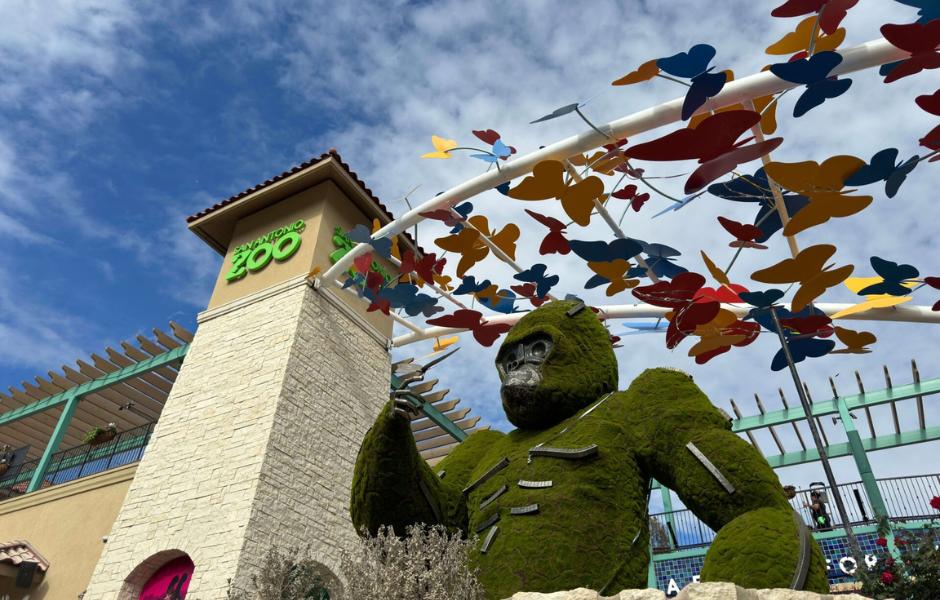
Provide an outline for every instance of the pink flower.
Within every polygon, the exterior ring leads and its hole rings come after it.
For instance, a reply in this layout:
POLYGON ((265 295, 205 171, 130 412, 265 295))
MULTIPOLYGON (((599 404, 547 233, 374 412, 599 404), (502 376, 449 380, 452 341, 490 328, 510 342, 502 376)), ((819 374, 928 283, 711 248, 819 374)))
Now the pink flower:
POLYGON ((935 496, 930 500, 930 504, 934 509, 939 510, 940 510, 940 496, 935 496))
POLYGON ((892 557, 888 557, 886 560, 886 566, 889 568, 893 567, 895 563, 895 559, 892 557))
POLYGON ((880 537, 875 540, 876 545, 877 545, 881 547, 887 547, 887 541, 884 537, 880 537))
POLYGON ((886 585, 890 585, 894 580, 894 575, 890 572, 886 571, 881 574, 881 579, 882 583, 886 585))

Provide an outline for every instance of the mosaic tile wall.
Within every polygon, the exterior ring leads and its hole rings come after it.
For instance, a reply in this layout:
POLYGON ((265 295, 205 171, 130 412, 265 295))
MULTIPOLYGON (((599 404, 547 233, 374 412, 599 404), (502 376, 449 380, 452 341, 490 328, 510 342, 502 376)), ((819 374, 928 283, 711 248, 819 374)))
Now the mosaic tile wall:
MULTIPOLYGON (((693 581, 693 577, 698 575, 704 562, 704 552, 708 549, 703 549, 703 555, 656 561, 654 565, 657 588, 665 592, 672 598, 681 588, 693 581)), ((818 541, 829 566, 828 572, 830 585, 840 583, 854 581, 854 577, 844 571, 852 571, 854 566, 851 559, 846 559, 848 543, 846 537, 835 537, 818 541)), ((862 551, 870 556, 869 561, 875 560, 876 556, 883 554, 884 550, 876 545, 877 533, 864 533, 857 536, 862 551)))

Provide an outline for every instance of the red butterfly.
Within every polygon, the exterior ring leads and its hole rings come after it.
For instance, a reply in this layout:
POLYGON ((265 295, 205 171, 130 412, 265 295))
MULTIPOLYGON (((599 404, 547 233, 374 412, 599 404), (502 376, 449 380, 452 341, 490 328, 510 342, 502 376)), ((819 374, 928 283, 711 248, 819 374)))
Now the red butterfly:
POLYGON ((539 249, 540 255, 555 254, 560 254, 565 255, 571 252, 569 241, 563 235, 566 225, 558 219, 538 213, 528 209, 524 209, 529 215, 551 230, 542 241, 539 249))
POLYGON ((831 318, 825 315, 812 315, 810 316, 779 319, 782 326, 795 332, 800 335, 808 335, 822 337, 830 337, 834 332, 831 318))
MULTIPOLYGON (((473 135, 485 143, 491 146, 501 139, 501 135, 496 131, 492 129, 487 129, 485 130, 472 130, 473 135)), ((516 147, 508 146, 511 154, 517 153, 516 147)))
POLYGON ((541 297, 536 296, 537 288, 534 283, 526 283, 519 285, 514 285, 510 286, 511 290, 517 293, 521 297, 528 299, 534 307, 538 307, 549 300, 545 297, 541 297))
POLYGON ((921 95, 915 98, 915 102, 925 111, 934 115, 940 116, 940 88, 932 94, 928 95, 927 94, 921 95))
POLYGON ((642 301, 655 306, 670 308, 679 308, 692 300, 695 294, 705 283, 705 277, 693 272, 685 272, 678 275, 670 281, 663 280, 647 286, 636 287, 632 292, 635 297, 642 301))
POLYGON ((631 206, 635 212, 639 212, 643 205, 651 198, 649 193, 636 194, 637 190, 637 186, 633 184, 629 184, 620 190, 611 193, 611 196, 618 199, 627 200, 631 200, 631 206))
MULTIPOLYGON (((925 283, 932 288, 940 290, 940 277, 926 277, 924 280, 925 283)), ((937 301, 932 307, 932 311, 936 312, 940 311, 940 301, 937 301)))
POLYGON ((690 194, 700 190, 713 181, 732 171, 740 164, 752 161, 772 151, 782 143, 783 138, 773 138, 746 146, 753 136, 737 142, 737 138, 760 122, 761 115, 755 111, 743 110, 732 110, 713 114, 702 121, 694 128, 683 128, 651 141, 628 148, 625 152, 626 156, 643 160, 665 161, 697 159, 701 165, 691 175, 685 185, 685 193, 690 194))
POLYGON ((859 0, 788 0, 783 4, 774 9, 770 14, 775 17, 793 17, 822 12, 819 19, 820 28, 828 35, 832 35, 846 16, 848 9, 856 5, 859 0))
POLYGON ((706 287, 701 287, 695 294, 693 300, 700 303, 703 302, 716 301, 720 303, 733 304, 743 302, 738 294, 750 291, 742 285, 731 283, 714 288, 706 287))
POLYGON ((380 297, 376 297, 376 299, 371 303, 367 309, 367 312, 371 312, 379 310, 386 315, 390 315, 390 300, 380 297))
POLYGON ((365 276, 370 272, 373 261, 373 257, 371 252, 367 252, 355 258, 354 263, 355 269, 360 273, 365 276))
POLYGON ((446 258, 437 259, 435 253, 426 254, 416 262, 414 252, 408 248, 402 255, 400 271, 400 275, 405 275, 412 272, 416 272, 424 281, 430 283, 434 281, 434 274, 441 274, 446 263, 446 258))
POLYGON ((511 328, 511 324, 503 323, 487 324, 479 311, 464 309, 460 309, 449 315, 445 315, 426 321, 431 325, 467 329, 471 331, 474 337, 481 345, 489 347, 504 333, 508 332, 511 328))
POLYGON ((719 216, 718 220, 724 229, 735 236, 736 240, 729 243, 729 247, 740 248, 768 249, 766 245, 756 243, 755 240, 764 234, 757 226, 738 222, 719 216))
POLYGON ((375 294, 378 294, 380 287, 386 283, 383 275, 376 271, 370 271, 366 277, 366 288, 375 294))
POLYGON ((919 72, 923 70, 940 68, 940 54, 936 51, 940 43, 940 19, 935 19, 925 24, 913 23, 903 25, 895 24, 886 24, 881 27, 881 32, 890 43, 898 48, 911 53, 911 57, 897 64, 886 76, 884 82, 889 83, 899 79, 919 72))

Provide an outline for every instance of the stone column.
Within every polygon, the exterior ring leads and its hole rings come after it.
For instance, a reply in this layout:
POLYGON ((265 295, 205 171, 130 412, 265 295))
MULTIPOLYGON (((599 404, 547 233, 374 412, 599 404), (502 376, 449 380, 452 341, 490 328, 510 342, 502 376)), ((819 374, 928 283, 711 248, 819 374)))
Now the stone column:
POLYGON ((355 314, 299 278, 200 315, 200 325, 86 593, 85 600, 114 599, 138 600, 139 588, 159 564, 146 568, 150 556, 169 557, 168 551, 186 552, 197 565, 188 594, 189 599, 224 599, 230 579, 243 586, 274 548, 308 547, 313 557, 336 572, 341 550, 356 540, 348 509, 353 467, 359 444, 389 393, 389 356, 379 337, 355 314))

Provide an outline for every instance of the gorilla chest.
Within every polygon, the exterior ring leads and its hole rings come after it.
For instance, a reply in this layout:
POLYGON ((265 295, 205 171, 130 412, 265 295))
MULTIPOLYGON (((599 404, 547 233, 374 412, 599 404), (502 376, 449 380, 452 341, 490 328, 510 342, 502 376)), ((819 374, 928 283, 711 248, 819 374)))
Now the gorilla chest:
POLYGON ((593 554, 602 546, 607 551, 623 549, 638 538, 645 520, 648 482, 642 475, 619 429, 597 422, 566 428, 565 424, 537 435, 510 435, 491 450, 475 471, 464 493, 469 515, 469 533, 479 535, 478 551, 480 560, 487 562, 507 561, 511 564, 530 556, 551 562, 561 553, 586 552, 593 554))

